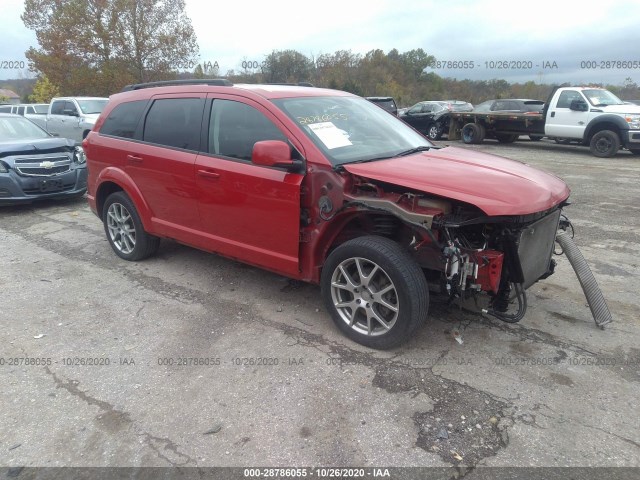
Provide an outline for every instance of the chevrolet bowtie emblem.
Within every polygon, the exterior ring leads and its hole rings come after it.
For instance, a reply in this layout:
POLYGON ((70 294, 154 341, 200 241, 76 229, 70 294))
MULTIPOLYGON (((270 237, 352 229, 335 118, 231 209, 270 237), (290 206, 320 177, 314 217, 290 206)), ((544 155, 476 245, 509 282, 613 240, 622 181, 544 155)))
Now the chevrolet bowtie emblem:
POLYGON ((40 165, 41 168, 50 169, 54 167, 54 163, 50 161, 43 161, 45 162, 41 162, 40 165))

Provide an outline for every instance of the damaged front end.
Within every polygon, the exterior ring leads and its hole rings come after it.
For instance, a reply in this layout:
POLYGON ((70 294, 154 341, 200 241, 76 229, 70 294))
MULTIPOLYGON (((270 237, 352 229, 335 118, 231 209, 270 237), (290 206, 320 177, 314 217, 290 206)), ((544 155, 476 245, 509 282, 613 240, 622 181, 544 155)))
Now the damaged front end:
POLYGON ((346 195, 344 209, 355 208, 380 215, 397 217, 410 233, 396 234, 395 240, 406 244, 425 273, 431 287, 448 297, 451 302, 464 301, 483 293, 489 296, 482 309, 483 313, 509 323, 516 323, 524 317, 527 309, 527 289, 536 282, 553 274, 556 264, 553 258, 555 243, 559 241, 567 253, 587 296, 597 325, 602 326, 611 321, 611 316, 595 280, 579 251, 564 231, 570 225, 562 213, 562 208, 568 204, 565 200, 544 211, 522 215, 489 216, 472 205, 419 192, 400 191, 396 186, 357 178, 351 194, 346 195))

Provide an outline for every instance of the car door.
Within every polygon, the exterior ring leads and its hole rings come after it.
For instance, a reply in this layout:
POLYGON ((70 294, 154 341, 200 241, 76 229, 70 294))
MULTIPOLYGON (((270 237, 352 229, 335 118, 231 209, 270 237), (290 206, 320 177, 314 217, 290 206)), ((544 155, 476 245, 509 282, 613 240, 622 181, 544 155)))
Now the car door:
POLYGON ((205 94, 176 94, 154 96, 147 106, 139 128, 143 132, 135 134, 142 141, 134 142, 123 142, 123 148, 118 148, 122 156, 121 160, 124 170, 131 178, 140 191, 152 212, 152 220, 158 232, 186 243, 193 244, 194 232, 200 228, 193 174, 193 168, 200 145, 202 120, 205 102, 205 94))
POLYGON ((69 116, 69 103, 73 108, 73 104, 63 99, 53 101, 51 112, 47 119, 47 130, 51 133, 64 138, 71 138, 72 132, 73 131, 72 124, 74 120, 77 124, 77 117, 69 116))
POLYGON ((206 139, 206 149, 198 156, 195 166, 195 173, 198 196, 198 207, 203 230, 213 250, 249 263, 291 275, 297 275, 299 271, 300 191, 303 174, 287 172, 283 169, 256 165, 251 162, 253 144, 263 140, 290 140, 290 134, 266 108, 251 100, 219 94, 211 97, 206 139))
POLYGON ((589 104, 580 91, 576 90, 564 90, 559 94, 556 104, 549 107, 545 124, 545 134, 551 137, 568 138, 582 138, 590 115, 589 111, 578 111, 569 109, 573 100, 583 100, 587 106, 589 104))
POLYGON ((434 104, 423 104, 416 108, 412 108, 408 113, 408 123, 414 128, 419 131, 424 132, 427 128, 433 121, 434 104))

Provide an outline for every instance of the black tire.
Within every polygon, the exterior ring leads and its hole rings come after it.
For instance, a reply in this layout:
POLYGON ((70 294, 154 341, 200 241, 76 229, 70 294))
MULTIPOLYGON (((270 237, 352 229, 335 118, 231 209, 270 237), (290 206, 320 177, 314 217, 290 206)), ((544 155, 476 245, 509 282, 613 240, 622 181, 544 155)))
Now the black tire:
POLYGON ((102 217, 106 236, 114 252, 120 257, 129 261, 138 261, 155 254, 159 246, 160 239, 147 233, 144 229, 138 213, 132 201, 126 193, 119 191, 108 196, 103 207, 102 217))
POLYGON ((631 149, 630 147, 629 151, 634 155, 640 155, 640 149, 631 149))
POLYGON ((594 156, 602 158, 607 158, 615 156, 620 147, 620 139, 616 132, 608 130, 602 130, 593 135, 590 142, 590 151, 594 156))
POLYGON ((529 139, 532 141, 540 141, 543 137, 544 136, 534 135, 529 135, 529 139))
POLYGON ((513 143, 518 137, 518 135, 514 134, 504 134, 496 133, 495 136, 497 140, 501 143, 513 143))
POLYGON ((485 134, 484 128, 480 125, 473 123, 469 123, 464 125, 461 132, 462 139, 464 143, 469 144, 478 144, 482 142, 484 138, 485 134))
POLYGON ((391 349, 408 340, 425 321, 428 312, 429 294, 427 282, 421 269, 408 253, 392 240, 377 236, 365 236, 348 241, 337 247, 328 257, 323 268, 321 278, 322 296, 328 310, 339 329, 353 341, 374 349, 391 349))
POLYGON ((427 126, 425 133, 426 131, 426 136, 431 140, 436 141, 441 139, 443 133, 441 127, 439 127, 436 123, 432 123, 427 126))

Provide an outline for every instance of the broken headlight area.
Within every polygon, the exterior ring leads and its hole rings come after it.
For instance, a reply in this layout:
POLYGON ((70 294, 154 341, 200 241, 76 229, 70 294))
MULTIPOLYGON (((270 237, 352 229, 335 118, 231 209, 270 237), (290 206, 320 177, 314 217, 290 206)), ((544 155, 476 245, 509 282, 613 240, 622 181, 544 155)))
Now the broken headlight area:
POLYGON ((485 218, 468 219, 445 217, 434 222, 434 227, 439 228, 443 246, 441 250, 443 265, 441 279, 441 289, 451 300, 464 299, 481 292, 487 293, 490 298, 488 306, 482 312, 513 324, 524 317, 527 308, 526 289, 539 280, 547 277, 553 273, 555 265, 552 255, 561 212, 560 207, 541 215, 497 219, 485 218))

